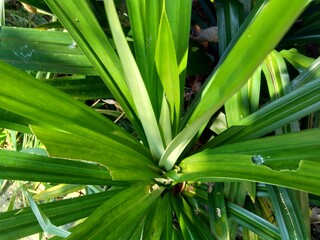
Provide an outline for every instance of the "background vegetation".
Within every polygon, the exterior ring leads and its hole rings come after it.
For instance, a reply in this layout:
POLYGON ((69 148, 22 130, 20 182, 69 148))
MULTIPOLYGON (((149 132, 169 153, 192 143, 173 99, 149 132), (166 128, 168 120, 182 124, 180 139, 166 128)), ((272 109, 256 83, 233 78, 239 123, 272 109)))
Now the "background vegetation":
POLYGON ((0 144, 0 162, 1 194, 5 194, 13 183, 17 186, 5 211, 0 214, 0 239, 16 239, 40 232, 39 238, 44 238, 43 231, 56 239, 319 239, 319 216, 320 122, 319 36, 320 32, 319 1, 225 0, 183 0, 71 1, 55 0, 29 1, 12 1, 1 5, 0 58, 0 144), (210 37, 198 39, 202 34, 213 29, 217 30, 218 42, 210 37), (20 200, 20 206, 14 205, 15 200, 20 200))

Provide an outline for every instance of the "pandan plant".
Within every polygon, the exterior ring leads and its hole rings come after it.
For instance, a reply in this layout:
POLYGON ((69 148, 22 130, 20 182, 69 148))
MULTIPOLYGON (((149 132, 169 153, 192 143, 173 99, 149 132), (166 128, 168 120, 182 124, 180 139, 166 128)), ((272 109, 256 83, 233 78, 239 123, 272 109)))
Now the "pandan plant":
POLYGON ((320 193, 320 138, 319 123, 320 95, 319 61, 305 56, 294 49, 278 49, 279 43, 290 45, 300 38, 300 45, 306 40, 293 29, 292 35, 285 35, 309 4, 311 0, 262 0, 258 1, 244 0, 212 1, 197 1, 204 6, 215 6, 216 13, 204 8, 217 23, 219 57, 194 98, 185 105, 185 81, 190 75, 189 69, 198 70, 188 61, 198 48, 189 46, 192 0, 127 0, 123 7, 127 8, 128 20, 122 10, 117 11, 113 0, 96 1, 92 0, 71 1, 59 0, 24 1, 51 14, 59 21, 43 26, 41 30, 1 27, 0 36, 0 102, 1 112, 0 127, 35 135, 45 149, 45 153, 36 148, 25 151, 0 150, 0 178, 5 179, 49 183, 52 187, 35 196, 22 182, 21 187, 31 206, 0 213, 0 239, 15 239, 44 231, 55 235, 52 239, 233 239, 241 235, 245 239, 310 239, 309 198, 316 202, 320 193), (65 196, 71 189, 87 189, 85 196, 57 201, 58 196, 65 196), (115 107, 110 110, 92 106, 91 99, 101 99, 115 107), (66 230, 58 226, 74 223, 66 230), (314 122, 307 127, 303 123, 308 119, 314 122), (42 30, 53 26, 57 31, 42 30), (63 25, 66 31, 59 31, 63 25))

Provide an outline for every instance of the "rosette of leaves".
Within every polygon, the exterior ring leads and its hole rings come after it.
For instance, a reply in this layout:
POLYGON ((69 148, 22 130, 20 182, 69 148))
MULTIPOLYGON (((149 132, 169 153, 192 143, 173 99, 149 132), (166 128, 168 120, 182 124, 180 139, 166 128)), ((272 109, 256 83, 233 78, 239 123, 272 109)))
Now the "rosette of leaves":
MULTIPOLYGON (((52 69, 53 62, 59 58, 66 73, 95 75, 106 85, 107 91, 117 102, 134 131, 130 133, 112 117, 108 118, 62 91, 61 85, 38 79, 4 62, 0 63, 0 88, 1 126, 34 134, 41 140, 48 152, 48 156, 0 150, 0 178, 33 181, 94 186, 97 192, 73 199, 37 204, 44 197, 34 196, 24 189, 30 203, 30 208, 5 212, 0 215, 0 235, 2 239, 13 239, 43 231, 54 233, 57 239, 234 239, 239 232, 247 239, 262 237, 268 239, 308 239, 308 192, 319 196, 320 145, 318 128, 300 131, 299 120, 309 115, 316 123, 320 106, 319 60, 310 59, 294 51, 277 52, 273 50, 310 1, 258 1, 253 5, 248 1, 216 1, 219 35, 219 62, 208 77, 199 93, 188 108, 184 109, 184 90, 188 61, 191 0, 130 0, 126 1, 131 31, 125 36, 113 1, 79 1, 45 0, 46 4, 69 33, 36 31, 37 38, 12 50, 25 70, 32 62, 32 70, 36 70, 38 56, 39 71, 51 66, 51 71, 61 72, 59 63, 52 69), (284 60, 300 63, 300 72, 291 80, 284 60), (269 95, 267 100, 260 98, 260 89, 264 89, 261 75, 266 81, 269 95), (76 225, 67 231, 56 227, 81 219, 76 225), (38 53, 41 49, 48 61, 42 66, 38 53), (78 56, 82 61, 72 62, 69 56, 78 56), (271 213, 275 216, 275 224, 268 221, 271 213), (82 63, 89 68, 84 70, 79 67, 82 63), (51 42, 42 39, 52 35, 51 42), (224 127, 217 131, 220 122, 224 127)), ((4 28, 0 35, 1 41, 9 44, 11 38, 4 34, 8 29, 4 28)), ((78 78, 89 87, 91 77, 78 78)))

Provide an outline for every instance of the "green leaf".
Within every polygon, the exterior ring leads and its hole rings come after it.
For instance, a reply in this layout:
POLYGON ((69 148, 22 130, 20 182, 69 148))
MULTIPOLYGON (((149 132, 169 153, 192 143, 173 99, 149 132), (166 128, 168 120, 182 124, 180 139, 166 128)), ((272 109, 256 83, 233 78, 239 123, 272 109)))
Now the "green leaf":
MULTIPOLYGON (((187 57, 188 53, 189 33, 192 8, 192 0, 177 0, 175 1, 165 0, 165 5, 166 13, 171 30, 175 48, 176 57, 180 72, 184 71, 187 65, 187 57)), ((184 83, 185 73, 183 73, 180 78, 181 84, 181 89, 183 89, 184 83)))
POLYGON ((285 1, 265 1, 260 8, 253 12, 248 19, 246 24, 247 28, 241 30, 241 36, 233 41, 229 46, 230 52, 222 57, 218 66, 209 78, 207 84, 189 109, 184 121, 185 128, 176 137, 166 150, 162 158, 167 162, 166 169, 171 169, 182 152, 201 127, 206 124, 211 117, 224 103, 229 98, 243 86, 258 67, 262 61, 275 46, 293 22, 293 21, 302 11, 309 1, 307 0, 296 2, 292 5, 292 1, 287 0, 285 1), (234 66, 242 66, 241 71, 234 71, 234 66), (279 19, 279 21, 275 26, 272 19, 279 19), (250 53, 254 51, 254 56, 250 53))
POLYGON ((208 204, 210 220, 210 226, 211 230, 218 239, 230 239, 227 215, 223 189, 223 184, 221 183, 215 183, 213 189, 209 190, 208 191, 208 204))
POLYGON ((271 186, 267 186, 267 187, 272 204, 272 206, 279 228, 282 239, 295 239, 297 240, 302 238, 305 239, 310 239, 307 232, 306 226, 303 222, 300 207, 297 202, 297 198, 294 195, 294 191, 287 189, 278 187, 271 186))
POLYGON ((133 97, 130 92, 125 80, 125 76, 119 59, 112 45, 99 24, 93 11, 87 1, 73 2, 75 1, 51 0, 45 0, 48 5, 55 13, 61 22, 66 28, 83 52, 91 62, 93 66, 108 88, 124 110, 127 116, 130 120, 142 141, 147 144, 146 139, 133 102, 133 97))
POLYGON ((25 28, 0 27, 0 36, 1 44, 0 59, 23 70, 31 70, 61 73, 85 74, 96 75, 96 72, 92 65, 76 44, 68 33, 59 31, 49 31, 25 28))
POLYGON ((107 167, 113 180, 133 181, 134 180, 147 180, 160 176, 154 171, 160 171, 151 159, 144 156, 142 152, 137 152, 132 148, 121 143, 121 141, 113 142, 106 139, 102 142, 88 139, 86 136, 84 137, 76 135, 45 128, 33 126, 32 129, 35 134, 40 137, 50 155, 56 157, 66 158, 70 159, 92 161, 103 165, 107 167))
POLYGON ((252 113, 258 110, 259 108, 260 93, 261 79, 261 68, 258 68, 254 73, 252 77, 249 79, 248 84, 248 93, 250 108, 250 112, 252 113))
POLYGON ((62 77, 46 79, 45 82, 51 85, 73 97, 79 100, 89 100, 104 99, 108 99, 113 98, 112 94, 103 82, 100 77, 96 76, 89 76, 76 75, 72 76, 62 77))
POLYGON ((155 159, 160 159, 164 151, 164 149, 159 129, 153 108, 152 107, 148 93, 146 89, 145 85, 133 56, 124 36, 120 23, 118 19, 116 10, 113 1, 104 1, 109 22, 114 39, 117 49, 124 71, 126 77, 126 81, 131 92, 132 96, 134 96, 133 100, 135 105, 148 141, 150 149, 152 154, 155 159))
MULTIPOLYGON (((179 69, 180 87, 180 101, 183 102, 182 100, 184 96, 184 90, 186 75, 187 62, 188 58, 189 42, 189 36, 191 17, 192 9, 192 5, 193 1, 189 0, 178 0, 174 1, 166 0, 165 3, 166 12, 170 26, 174 42, 176 57, 179 69)), ((178 89, 175 90, 178 91, 178 89)))
POLYGON ((138 65, 152 104, 157 119, 159 117, 162 100, 163 90, 155 68, 155 52, 158 35, 159 24, 162 7, 162 1, 156 0, 128 0, 127 4, 134 45, 135 54, 135 58, 138 65))
POLYGON ((292 81, 291 84, 293 89, 299 88, 307 83, 312 81, 320 77, 320 58, 317 58, 310 66, 310 67, 305 70, 292 81))
POLYGON ((67 231, 52 224, 50 220, 37 205, 33 199, 32 198, 30 194, 27 190, 22 184, 21 186, 22 188, 24 193, 27 197, 31 208, 39 223, 39 224, 43 230, 44 231, 48 233, 60 236, 65 238, 69 236, 70 234, 71 233, 67 231))
POLYGON ((299 73, 303 72, 306 69, 310 67, 310 66, 314 61, 314 59, 301 54, 295 49, 292 49, 288 50, 282 50, 280 53, 282 57, 286 59, 289 63, 295 67, 295 69, 299 71, 299 73))
POLYGON ((315 80, 299 88, 263 107, 246 118, 241 120, 234 126, 225 131, 221 134, 207 143, 205 147, 211 147, 219 145, 223 143, 237 142, 237 141, 257 138, 265 135, 273 131, 278 128, 290 123, 320 109, 320 98, 319 94, 320 88, 320 79, 315 79, 315 80))
POLYGON ((157 199, 154 205, 150 206, 148 210, 147 217, 146 215, 143 233, 143 237, 146 239, 152 239, 154 240, 161 239, 165 225, 167 215, 171 216, 172 214, 169 207, 170 202, 169 198, 169 194, 166 194, 162 197, 157 199))
MULTIPOLYGON (((0 63, 1 72, 0 76, 4 76, 6 80, 2 85, 0 91, 0 103, 8 110, 29 118, 35 121, 41 121, 43 125, 48 125, 44 128, 33 126, 34 130, 39 134, 39 138, 47 138, 52 139, 52 136, 48 136, 48 132, 58 134, 56 141, 59 141, 59 137, 64 136, 69 140, 79 139, 80 143, 79 150, 84 146, 88 146, 88 143, 92 143, 91 150, 88 150, 91 155, 95 153, 91 151, 95 148, 95 142, 96 142, 101 155, 104 155, 102 149, 118 149, 117 152, 122 156, 127 154, 128 159, 135 155, 140 156, 135 159, 142 158, 152 165, 151 159, 145 156, 150 156, 147 149, 142 145, 136 141, 126 132, 109 120, 105 118, 88 107, 65 94, 46 84, 33 78, 25 73, 18 71, 4 63, 0 63), (32 97, 32 98, 25 94, 25 88, 32 97), (52 128, 62 131, 59 136, 59 131, 52 130, 52 128), (123 152, 124 149, 128 149, 128 152, 123 152)), ((61 157, 66 157, 67 151, 63 154, 60 150, 57 150, 61 157)), ((78 155, 78 159, 83 159, 78 155)), ((72 145, 71 140, 68 144, 72 145)))
POLYGON ((261 237, 265 239, 284 239, 280 237, 279 229, 271 223, 264 219, 235 204, 228 202, 227 205, 227 211, 230 217, 239 223, 241 226, 246 227, 252 231, 256 233, 261 237))
MULTIPOLYGON (((114 190, 101 193, 70 199, 41 204, 39 206, 43 212, 52 222, 54 224, 58 226, 62 225, 82 219, 91 214, 94 210, 108 199, 117 194, 120 190, 114 190)), ((0 235, 1 239, 13 239, 25 237, 42 231, 36 218, 30 207, 21 209, 0 213, 0 235)))
POLYGON ((28 123, 35 124, 39 124, 38 122, 30 120, 30 119, 23 117, 17 114, 11 112, 7 110, 0 108, 0 127, 3 128, 14 130, 26 133, 31 133, 31 131, 28 123))
POLYGON ((157 185, 152 185, 148 183, 140 183, 124 190, 107 201, 93 212, 80 226, 76 227, 68 239, 77 239, 81 238, 90 239, 101 239, 107 236, 111 239, 120 238, 126 231, 126 229, 130 227, 132 223, 139 219, 144 212, 158 199, 163 189, 157 185))
POLYGON ((264 73, 267 81, 269 93, 271 101, 272 101, 292 91, 289 76, 284 59, 282 57, 278 52, 274 50, 267 56, 262 67, 264 73))
MULTIPOLYGON (((159 31, 157 42, 155 58, 155 62, 159 76, 160 80, 161 80, 165 95, 170 107, 171 117, 171 124, 173 127, 173 131, 177 130, 180 117, 180 95, 178 89, 180 89, 179 73, 176 55, 175 50, 174 41, 168 19, 164 8, 163 8, 160 22, 159 31)), ((162 166, 164 165, 161 161, 158 165, 162 166)), ((172 135, 177 135, 174 131, 172 135)))
POLYGON ((172 205, 173 205, 176 215, 176 220, 179 220, 178 221, 175 228, 180 231, 180 228, 183 236, 183 239, 212 239, 212 236, 208 225, 197 215, 195 210, 191 208, 191 207, 186 200, 182 197, 178 195, 176 196, 171 196, 172 205))
POLYGON ((263 182, 314 193, 319 193, 319 189, 315 186, 318 179, 317 171, 320 167, 320 163, 317 161, 320 155, 318 140, 320 131, 317 129, 289 134, 232 144, 207 150, 193 155, 183 160, 179 166, 180 172, 173 170, 166 175, 180 182, 187 180, 192 181, 250 181, 263 182), (307 152, 298 151, 303 146, 307 152))
POLYGON ((120 185, 118 181, 113 181, 108 170, 106 168, 99 165, 86 162, 75 161, 56 158, 52 158, 44 156, 10 151, 4 150, 0 150, 0 179, 24 180, 26 181, 62 183, 79 184, 106 185, 120 185))
MULTIPOLYGON (((2 108, 30 119, 55 128, 85 136, 90 136, 88 132, 100 132, 99 135, 104 134, 109 134, 113 132, 113 138, 117 139, 116 135, 133 143, 133 138, 119 127, 109 120, 94 111, 85 105, 73 99, 65 93, 61 92, 54 88, 7 64, 0 62, 0 77, 7 80, 1 85, 0 92, 0 103, 2 108), (28 89, 28 94, 24 94, 26 89, 28 89)), ((136 142, 137 146, 143 147, 141 144, 136 142)))
POLYGON ((36 201, 45 201, 51 199, 52 199, 66 195, 70 193, 76 192, 86 187, 86 185, 70 184, 61 184, 48 188, 33 196, 33 199, 36 201))
MULTIPOLYGON (((275 46, 291 25, 296 17, 301 13, 303 9, 310 1, 306 0, 293 3, 287 0, 279 2, 266 1, 248 17, 242 28, 238 34, 242 33, 239 38, 235 38, 228 48, 229 52, 223 55, 220 61, 219 66, 215 72, 210 76, 207 84, 198 98, 198 100, 193 103, 198 107, 191 107, 185 123, 191 124, 192 122, 208 112, 214 113, 226 100, 241 88, 243 84, 247 82, 249 78, 267 55, 275 46), (230 71, 230 66, 242 66, 242 71, 230 71), (277 25, 272 24, 273 18, 280 20, 277 25), (250 50, 255 51, 254 58, 250 50), (253 43, 248 46, 248 42, 253 43), (245 65, 241 64, 246 61, 245 65), (273 34, 266 34, 271 32, 273 34)), ((207 122, 208 118, 204 118, 203 123, 207 122)))
POLYGON ((238 143, 228 144, 220 147, 209 149, 203 152, 203 154, 210 152, 210 154, 230 154, 228 153, 237 154, 249 154, 263 160, 262 164, 268 166, 273 169, 294 169, 298 167, 300 160, 311 160, 316 162, 320 153, 320 149, 318 147, 320 144, 316 140, 320 133, 320 129, 314 129, 310 130, 306 130, 295 133, 286 134, 247 141, 243 141, 238 143), (304 149, 304 151, 300 151, 300 149, 304 149))

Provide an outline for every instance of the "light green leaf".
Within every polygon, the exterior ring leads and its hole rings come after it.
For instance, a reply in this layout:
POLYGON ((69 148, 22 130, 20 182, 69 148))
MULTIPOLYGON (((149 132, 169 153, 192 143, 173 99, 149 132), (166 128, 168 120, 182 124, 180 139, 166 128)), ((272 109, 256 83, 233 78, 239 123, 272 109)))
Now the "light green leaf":
POLYGON ((33 199, 36 201, 45 201, 66 195, 70 193, 76 192, 86 187, 86 185, 64 184, 59 184, 44 190, 37 194, 33 196, 33 199))
POLYGON ((282 96, 287 94, 292 91, 292 89, 288 72, 284 59, 282 57, 277 51, 273 50, 266 58, 264 62, 264 64, 262 64, 262 68, 266 78, 268 86, 269 94, 272 101, 282 96))
POLYGON ((120 23, 118 19, 116 10, 113 1, 104 1, 108 19, 117 49, 125 74, 127 83, 131 93, 139 116, 149 144, 150 149, 152 154, 155 159, 160 159, 164 151, 164 149, 162 141, 161 136, 155 115, 145 85, 133 56, 124 36, 120 23))
MULTIPOLYGON (((179 72, 175 50, 174 41, 171 30, 169 22, 164 8, 163 7, 160 23, 156 49, 155 62, 157 69, 164 91, 166 97, 170 107, 171 117, 171 123, 173 127, 173 131, 177 130, 180 117, 180 95, 178 89, 180 89, 179 72)), ((160 161, 159 166, 164 165, 160 161)), ((172 135, 176 135, 175 131, 172 135)))
POLYGON ((164 95, 163 98, 161 112, 159 121, 159 125, 163 140, 165 147, 169 146, 168 145, 172 140, 171 121, 170 114, 170 110, 168 102, 166 97, 164 95))
POLYGON ((31 208, 39 223, 39 224, 43 230, 44 231, 51 234, 58 235, 58 236, 66 238, 67 237, 71 234, 67 231, 52 224, 50 220, 37 205, 27 190, 22 184, 21 187, 22 188, 24 193, 27 197, 31 208))
POLYGON ((301 73, 306 69, 310 67, 310 66, 314 61, 314 59, 306 56, 300 53, 295 49, 291 49, 289 50, 283 50, 280 52, 281 56, 285 58, 289 63, 295 67, 295 69, 299 71, 299 73, 301 73))

